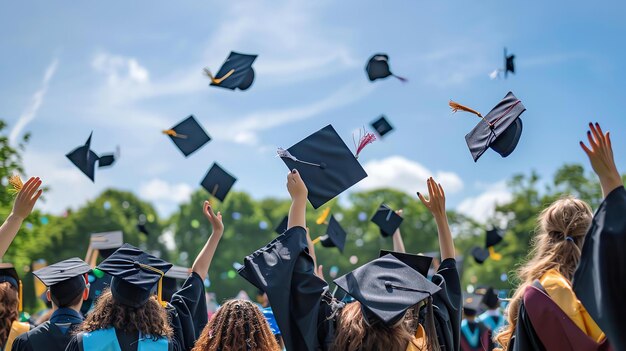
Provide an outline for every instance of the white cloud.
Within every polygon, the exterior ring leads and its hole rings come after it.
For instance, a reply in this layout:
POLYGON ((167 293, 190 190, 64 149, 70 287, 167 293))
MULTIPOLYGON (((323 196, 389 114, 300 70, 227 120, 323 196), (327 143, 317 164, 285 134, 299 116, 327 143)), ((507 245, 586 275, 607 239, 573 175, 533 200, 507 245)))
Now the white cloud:
POLYGON ((358 188, 366 190, 385 188, 392 188, 403 191, 407 193, 415 193, 416 191, 427 192, 426 181, 428 177, 433 176, 437 182, 441 183, 445 190, 448 194, 460 191, 463 187, 463 183, 460 177, 456 173, 443 171, 433 172, 417 162, 413 161, 401 156, 396 155, 380 160, 373 160, 364 164, 364 169, 368 173, 368 177, 363 180, 358 184, 358 188))
POLYGON ((14 127, 11 131, 9 138, 10 143, 14 144, 24 128, 28 123, 34 120, 43 102, 45 96, 47 92, 49 83, 56 71, 58 64, 58 60, 55 58, 48 66, 45 72, 40 89, 33 94, 30 104, 20 116, 14 127))
POLYGON ((98 72, 105 74, 108 84, 116 88, 120 85, 135 84, 143 84, 149 82, 149 71, 138 63, 137 59, 119 55, 115 55, 105 52, 101 52, 96 54, 92 61, 92 67, 98 72))
POLYGON ((512 193, 507 188, 505 181, 500 181, 490 186, 482 193, 474 197, 464 199, 457 207, 457 211, 478 221, 484 223, 494 215, 496 205, 506 203, 512 200, 512 193))
POLYGON ((139 189, 139 196, 153 203, 161 215, 169 215, 176 209, 178 204, 189 200, 194 189, 189 185, 185 183, 172 184, 162 179, 155 178, 147 182, 140 184, 139 189))

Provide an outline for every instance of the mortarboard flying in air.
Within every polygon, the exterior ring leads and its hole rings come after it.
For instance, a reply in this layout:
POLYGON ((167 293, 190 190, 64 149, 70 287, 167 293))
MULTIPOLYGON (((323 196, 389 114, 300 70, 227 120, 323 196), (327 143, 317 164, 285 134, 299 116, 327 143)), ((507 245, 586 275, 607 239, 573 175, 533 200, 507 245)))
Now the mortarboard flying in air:
POLYGON ((504 73, 504 79, 508 78, 508 74, 509 72, 515 74, 515 66, 514 59, 515 61, 515 56, 516 55, 512 54, 509 55, 506 48, 504 48, 504 68, 499 68, 490 73, 490 77, 492 80, 500 77, 501 73, 504 73))
POLYGON ((215 86, 233 90, 237 88, 241 90, 247 90, 253 83, 255 75, 252 65, 258 55, 248 55, 235 52, 231 52, 229 56, 223 64, 218 72, 214 77, 208 68, 203 69, 205 73, 211 80, 211 86, 215 86))
POLYGON ((95 166, 98 162, 98 168, 112 166, 119 157, 119 150, 115 153, 113 153, 98 155, 90 149, 91 140, 93 132, 92 132, 84 145, 81 146, 66 154, 66 157, 89 178, 93 183, 95 180, 95 166))
POLYGON ((193 115, 191 115, 175 126, 170 129, 162 131, 164 134, 168 135, 177 148, 187 157, 199 149, 211 140, 210 136, 205 131, 193 115))
POLYGON ((381 79, 392 76, 398 79, 403 82, 407 82, 407 79, 396 75, 391 72, 389 65, 389 58, 387 54, 377 53, 369 59, 365 69, 368 77, 370 81, 381 79))

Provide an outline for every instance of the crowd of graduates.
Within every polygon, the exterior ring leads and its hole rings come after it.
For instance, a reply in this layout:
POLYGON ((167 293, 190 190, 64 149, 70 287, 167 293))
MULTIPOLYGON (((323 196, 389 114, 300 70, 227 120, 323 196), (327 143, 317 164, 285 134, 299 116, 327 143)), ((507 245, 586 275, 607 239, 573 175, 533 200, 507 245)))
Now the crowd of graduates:
MULTIPOLYGON (((292 201, 284 231, 265 246, 245 257, 238 274, 258 290, 261 304, 238 298, 224 301, 214 313, 209 313, 204 282, 213 259, 219 259, 219 243, 224 231, 222 216, 207 199, 202 211, 214 230, 189 269, 177 267, 121 240, 114 232, 93 238, 85 261, 75 256, 32 272, 47 287, 46 296, 52 309, 37 321, 20 321, 22 287, 20 278, 11 263, 0 264, 0 344, 4 350, 131 351, 191 350, 204 351, 347 350, 351 351, 464 350, 626 350, 625 298, 626 294, 626 192, 614 162, 610 134, 603 132, 599 124, 589 124, 588 143, 580 143, 600 181, 604 200, 594 214, 588 204, 569 195, 549 204, 539 215, 527 262, 516 270, 520 283, 508 298, 488 286, 468 293, 461 287, 452 232, 448 224, 444 186, 431 177, 427 181, 428 194, 416 194, 437 223, 440 253, 437 258, 406 252, 398 226, 393 232, 394 249, 330 282, 326 280, 315 254, 315 241, 310 238, 306 221, 307 201, 321 203, 352 184, 341 184, 323 198, 312 198, 311 193, 332 185, 309 181, 301 161, 285 150, 289 168, 286 187, 292 201), (170 284, 173 278, 183 279, 182 285, 170 284)), ((10 179, 17 192, 13 210, 0 228, 0 257, 4 255, 42 193, 42 179, 34 177, 22 184, 18 177, 10 179)), ((402 212, 383 208, 382 223, 402 216, 402 212)), ((291 153, 307 155, 292 148, 291 153)), ((308 162, 311 167, 325 168, 308 162)))

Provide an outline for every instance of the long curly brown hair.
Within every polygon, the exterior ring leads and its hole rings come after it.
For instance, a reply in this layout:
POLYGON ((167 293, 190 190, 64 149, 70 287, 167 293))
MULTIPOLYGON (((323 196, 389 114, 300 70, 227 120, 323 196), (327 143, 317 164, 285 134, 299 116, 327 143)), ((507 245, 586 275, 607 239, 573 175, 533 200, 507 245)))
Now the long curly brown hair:
MULTIPOLYGON (((413 331, 417 329, 417 308, 407 311, 404 320, 392 326, 387 326, 380 322, 377 322, 371 325, 367 324, 361 310, 361 305, 358 301, 346 305, 341 312, 334 341, 331 350, 338 351, 375 351, 379 350, 392 351, 405 351, 414 338, 413 331)), ((437 339, 435 330, 427 327, 427 350, 439 350, 438 343, 434 343, 437 339)), ((425 307, 430 309, 432 314, 432 307, 430 305, 425 307)))
POLYGON ((567 196, 556 201, 542 211, 538 218, 538 223, 535 236, 532 240, 531 247, 527 262, 518 268, 516 273, 520 283, 508 306, 508 324, 495 335, 494 340, 507 349, 516 327, 521 302, 525 291, 534 281, 542 278, 544 274, 553 268, 571 282, 576 268, 579 262, 584 239, 592 219, 592 211, 588 204, 571 196, 567 196))
POLYGON ((94 307, 80 327, 78 332, 90 332, 111 327, 129 333, 136 332, 140 332, 145 335, 149 335, 154 338, 163 337, 171 338, 174 333, 169 323, 166 311, 155 298, 150 298, 147 303, 138 308, 134 308, 117 303, 109 290, 105 290, 98 299, 94 307))
POLYGON ((18 308, 18 294, 16 289, 8 282, 0 283, 0 345, 5 345, 10 332, 11 326, 14 321, 18 320, 19 315, 18 308))
POLYGON ((276 351, 280 350, 275 338, 265 318, 258 307, 249 301, 232 299, 226 302, 221 306, 212 318, 207 326, 203 330, 192 351, 247 351, 251 350, 260 351, 276 351))

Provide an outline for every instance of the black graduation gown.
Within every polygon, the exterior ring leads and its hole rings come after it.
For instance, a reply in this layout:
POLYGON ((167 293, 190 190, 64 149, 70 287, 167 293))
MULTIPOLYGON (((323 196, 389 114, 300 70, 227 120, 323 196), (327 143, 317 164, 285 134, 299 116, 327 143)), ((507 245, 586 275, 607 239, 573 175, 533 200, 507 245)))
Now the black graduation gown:
POLYGON ((79 325, 77 324, 73 325, 65 334, 54 324, 49 321, 45 322, 26 333, 22 334, 15 339, 11 351, 36 351, 40 350, 55 351, 64 351, 73 336, 73 330, 79 325))
MULTIPOLYGON (((430 280, 441 288, 433 297, 433 308, 435 316, 435 325, 440 346, 442 350, 459 350, 460 346, 460 327, 462 316, 462 295, 459 275, 457 269, 456 260, 453 258, 449 258, 442 261, 437 271, 430 280)), ((424 314, 426 310, 422 309, 420 323, 424 324, 424 314)))
POLYGON ((539 281, 535 281, 532 286, 526 287, 520 307, 515 331, 508 347, 508 351, 605 351, 612 350, 609 341, 605 339, 602 343, 597 343, 585 334, 558 305, 549 296, 539 281))
MULTIPOLYGON (((208 322, 208 316, 206 302, 204 295, 204 285, 202 280, 198 274, 194 272, 190 275, 181 288, 172 297, 171 301, 166 308, 170 322, 171 327, 173 328, 174 334, 170 344, 169 349, 173 351, 187 351, 192 349, 196 340, 208 322)), ((138 333, 127 334, 116 330, 117 336, 123 351, 137 351, 138 333)), ((83 351, 76 336, 71 341, 66 351, 83 351)))
POLYGON ((573 286, 575 293, 590 315, 606 335, 613 347, 617 350, 626 350, 626 194, 626 190, 621 186, 609 193, 595 213, 591 226, 586 236, 579 265, 574 275, 573 286))
POLYGON ((332 309, 326 301, 332 300, 326 282, 315 275, 313 259, 309 256, 305 229, 301 227, 293 227, 280 235, 264 247, 256 251, 244 259, 243 267, 239 270, 239 274, 259 289, 266 292, 276 320, 281 332, 285 346, 288 351, 314 351, 319 349, 326 350, 332 342, 334 331, 334 323, 325 318, 332 314, 332 309))

